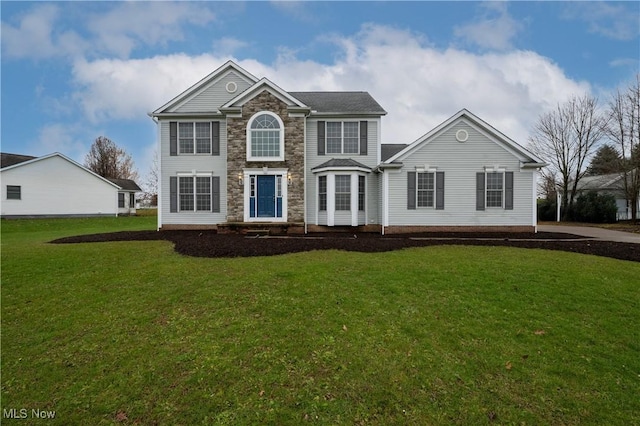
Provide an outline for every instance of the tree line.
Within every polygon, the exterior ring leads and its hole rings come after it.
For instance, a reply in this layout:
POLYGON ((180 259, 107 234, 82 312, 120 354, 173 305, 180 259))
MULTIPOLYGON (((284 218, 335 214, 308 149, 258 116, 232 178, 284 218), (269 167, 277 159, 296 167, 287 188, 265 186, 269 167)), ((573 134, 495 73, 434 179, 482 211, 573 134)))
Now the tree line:
POLYGON ((619 189, 626 199, 631 209, 631 219, 637 221, 637 209, 640 190, 640 73, 626 89, 616 89, 604 106, 600 105, 597 98, 590 95, 574 96, 554 109, 540 116, 535 124, 529 141, 531 150, 550 165, 541 171, 541 188, 542 196, 549 200, 555 200, 558 192, 560 193, 563 221, 576 219, 576 204, 579 193, 581 180, 587 175, 608 174, 619 174, 621 183, 619 189))

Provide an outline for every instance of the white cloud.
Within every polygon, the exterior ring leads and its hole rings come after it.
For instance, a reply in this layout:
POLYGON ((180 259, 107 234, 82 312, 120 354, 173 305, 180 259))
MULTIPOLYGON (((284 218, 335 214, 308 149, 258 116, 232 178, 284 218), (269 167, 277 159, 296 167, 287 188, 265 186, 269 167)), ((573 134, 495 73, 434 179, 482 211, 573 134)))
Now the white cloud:
POLYGON ((640 36, 640 7, 637 2, 567 2, 563 16, 566 19, 578 19, 588 23, 590 32, 599 34, 611 39, 622 40, 631 40, 640 36))
POLYGON ((98 56, 104 54, 127 58, 137 47, 163 45, 170 41, 182 40, 184 28, 190 25, 203 26, 213 21, 215 16, 204 3, 178 2, 114 2, 112 7, 106 12, 79 12, 72 1, 61 6, 54 4, 38 4, 21 17, 15 25, 2 21, 2 40, 3 54, 12 58, 33 58, 38 59, 65 56, 77 58, 85 55, 98 56), (67 13, 82 13, 80 31, 64 30, 64 18, 67 13))
MULTIPOLYGON (((423 36, 385 26, 367 25, 355 36, 334 40, 340 53, 332 64, 327 65, 308 60, 299 60, 292 54, 281 55, 273 64, 264 64, 255 60, 236 61, 257 77, 266 77, 287 91, 318 90, 362 90, 370 92, 389 114, 383 120, 383 142, 409 143, 461 109, 465 107, 524 145, 531 127, 539 115, 573 95, 591 91, 587 83, 573 81, 552 61, 533 52, 522 51, 475 53, 453 48, 443 50, 427 45, 423 36)), ((229 58, 207 55, 192 57, 180 54, 139 60, 116 60, 78 61, 74 66, 74 79, 81 89, 75 94, 87 117, 95 121, 111 119, 147 119, 146 113, 162 105, 221 65, 229 58)))
POLYGON ((84 126, 56 123, 43 126, 40 130, 37 139, 30 144, 29 151, 35 153, 35 155, 46 155, 55 152, 59 152, 82 164, 92 142, 98 132, 91 133, 92 131, 84 126))
POLYGON ((469 45, 476 45, 482 48, 497 50, 506 50, 512 48, 512 40, 523 30, 524 25, 510 16, 508 12, 506 2, 486 2, 481 4, 481 8, 484 10, 480 17, 469 23, 454 27, 454 35, 462 40, 469 45))
POLYGON ((214 41, 213 45, 214 53, 220 55, 230 55, 237 51, 249 45, 250 44, 246 42, 232 37, 224 37, 214 41))
POLYGON ((183 28, 185 24, 201 26, 213 21, 215 17, 213 13, 201 3, 179 2, 128 2, 119 4, 107 13, 95 14, 88 20, 87 26, 88 30, 95 34, 97 43, 104 51, 112 53, 122 57, 128 57, 133 49, 142 44, 149 46, 161 45, 169 41, 183 39, 183 28))
POLYGON ((31 58, 40 59, 66 55, 74 55, 86 48, 86 44, 74 31, 53 31, 60 17, 61 13, 58 6, 51 4, 36 5, 29 13, 22 15, 15 26, 2 21, 2 54, 12 58, 31 58))

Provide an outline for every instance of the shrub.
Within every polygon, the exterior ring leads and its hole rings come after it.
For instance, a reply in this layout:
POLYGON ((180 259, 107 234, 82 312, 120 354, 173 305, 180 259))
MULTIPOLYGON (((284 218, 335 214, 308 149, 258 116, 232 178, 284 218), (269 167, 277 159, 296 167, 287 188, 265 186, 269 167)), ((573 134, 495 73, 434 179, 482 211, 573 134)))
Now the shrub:
POLYGON ((545 199, 537 199, 537 221, 555 221, 557 218, 557 205, 555 200, 545 199))
POLYGON ((599 194, 593 191, 582 195, 578 198, 574 207, 573 216, 576 221, 592 223, 612 223, 616 221, 617 208, 614 196, 609 194, 599 194))

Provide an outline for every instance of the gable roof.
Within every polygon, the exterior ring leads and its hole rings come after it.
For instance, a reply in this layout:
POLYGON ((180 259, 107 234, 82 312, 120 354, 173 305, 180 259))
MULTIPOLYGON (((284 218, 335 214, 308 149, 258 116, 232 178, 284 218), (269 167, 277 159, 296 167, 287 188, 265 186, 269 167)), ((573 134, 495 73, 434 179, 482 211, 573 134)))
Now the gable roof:
POLYGON ((152 117, 156 115, 160 114, 171 107, 184 102, 187 99, 197 94, 206 87, 212 83, 225 75, 230 71, 234 71, 252 83, 256 83, 258 79, 231 60, 230 60, 181 93, 159 108, 148 114, 152 117))
POLYGON ((314 114, 331 114, 342 113, 367 114, 386 115, 386 112, 369 93, 360 91, 361 92, 288 92, 293 96, 303 102, 311 108, 314 114))
POLYGON ((134 180, 128 179, 122 179, 108 178, 108 180, 115 184, 119 186, 121 190, 128 191, 142 191, 142 189, 138 186, 134 180))
POLYGON ((467 123, 471 125, 507 150, 522 158, 522 167, 537 168, 543 167, 548 164, 535 155, 466 109, 462 109, 429 132, 410 144, 405 148, 383 162, 388 163, 401 161, 423 145, 428 143, 460 119, 465 119, 467 123))
POLYGON ((309 107, 275 84, 266 78, 263 78, 257 82, 246 90, 230 100, 220 108, 221 111, 233 109, 241 106, 261 93, 266 90, 285 103, 290 106, 308 110, 309 107))
POLYGON ((10 170, 39 162, 54 157, 58 157, 85 171, 86 172, 114 187, 120 189, 118 185, 101 176, 64 155, 58 152, 53 153, 39 157, 33 157, 32 159, 11 165, 12 166, 3 167, 2 171, 10 170))
POLYGON ((0 153, 0 169, 31 160, 37 157, 33 156, 7 153, 0 153))

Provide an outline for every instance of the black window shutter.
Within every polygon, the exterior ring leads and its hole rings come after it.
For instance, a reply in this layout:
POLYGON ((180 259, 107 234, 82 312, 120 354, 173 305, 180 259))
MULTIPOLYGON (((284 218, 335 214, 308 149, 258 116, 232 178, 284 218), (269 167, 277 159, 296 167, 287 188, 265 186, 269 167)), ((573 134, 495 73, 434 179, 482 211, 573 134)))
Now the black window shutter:
POLYGON ((411 210, 416 209, 416 172, 407 172, 407 209, 411 210))
POLYGON ((216 213, 220 213, 220 176, 212 176, 212 212, 216 213))
POLYGON ((220 154, 220 122, 218 121, 214 121, 211 123, 212 141, 212 148, 211 153, 215 156, 219 156, 220 154))
POLYGON ((317 142, 318 146, 317 148, 317 152, 318 156, 325 155, 325 121, 318 121, 317 124, 317 142))
POLYGON ((169 123, 170 129, 170 156, 176 156, 177 154, 177 122, 171 122, 169 123))
POLYGON ((368 122, 366 121, 361 121, 360 124, 360 155, 367 155, 368 141, 368 122))
POLYGON ((479 171, 476 175, 476 210, 485 210, 485 173, 479 171))
POLYGON ((444 172, 436 172, 436 210, 444 210, 444 172))
POLYGON ((170 212, 176 212, 178 211, 177 206, 177 190, 178 184, 177 180, 178 178, 174 176, 173 176, 171 177, 170 178, 170 212))
POLYGON ((513 189, 513 172, 505 172, 505 210, 513 210, 514 193, 513 189))

